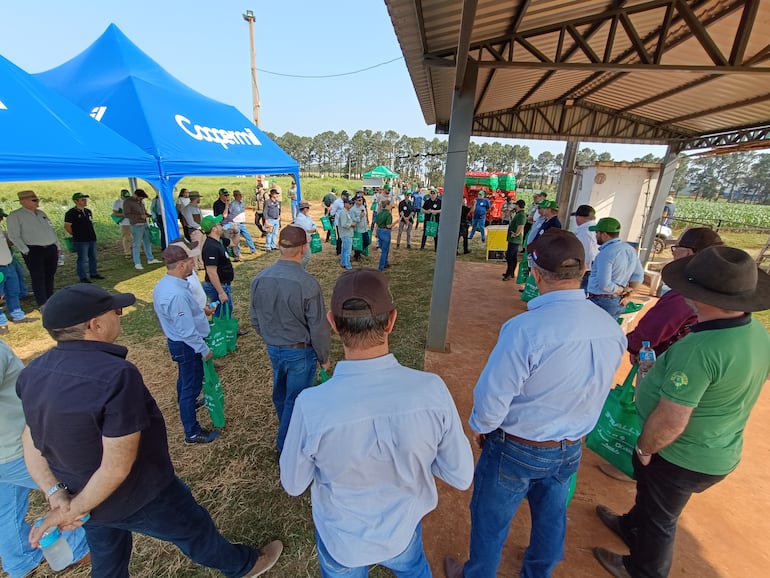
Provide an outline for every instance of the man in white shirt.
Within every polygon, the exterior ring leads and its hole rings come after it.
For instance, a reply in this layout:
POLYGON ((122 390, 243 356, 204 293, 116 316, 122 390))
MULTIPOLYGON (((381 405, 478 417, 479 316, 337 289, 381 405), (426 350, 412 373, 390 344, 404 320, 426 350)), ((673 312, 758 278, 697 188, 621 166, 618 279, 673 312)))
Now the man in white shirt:
POLYGON ((234 189, 233 194, 234 199, 230 201, 229 210, 229 215, 232 221, 237 227, 240 234, 245 240, 252 254, 256 254, 256 248, 252 238, 246 226, 246 221, 245 206, 242 199, 242 192, 234 189))
POLYGON ((364 575, 366 567, 376 563, 395 571, 400 576, 430 576, 430 570, 422 547, 421 519, 436 507, 438 498, 434 475, 461 490, 469 488, 473 472, 473 456, 450 394, 440 376, 403 367, 389 351, 388 338, 396 322, 397 310, 384 274, 371 269, 357 269, 342 273, 335 286, 327 318, 333 330, 340 335, 346 359, 336 365, 334 376, 322 385, 303 390, 296 400, 280 461, 282 485, 290 495, 300 496, 310 484, 319 562, 323 576, 364 575))
POLYGON ((591 272, 592 264, 599 251, 599 247, 596 238, 596 234, 588 229, 595 224, 595 209, 589 205, 581 205, 572 214, 575 218, 577 226, 574 232, 577 237, 583 245, 585 252, 585 272, 582 278, 580 288, 587 291, 588 280, 591 272))
MULTIPOLYGON (((202 247, 205 242, 206 238, 201 229, 200 223, 202 217, 200 207, 201 194, 197 191, 191 191, 188 196, 190 202, 182 209, 182 215, 187 225, 189 231, 191 243, 195 243, 197 247, 202 247)), ((195 258, 195 265, 198 270, 203 269, 203 260, 198 254, 195 258)))

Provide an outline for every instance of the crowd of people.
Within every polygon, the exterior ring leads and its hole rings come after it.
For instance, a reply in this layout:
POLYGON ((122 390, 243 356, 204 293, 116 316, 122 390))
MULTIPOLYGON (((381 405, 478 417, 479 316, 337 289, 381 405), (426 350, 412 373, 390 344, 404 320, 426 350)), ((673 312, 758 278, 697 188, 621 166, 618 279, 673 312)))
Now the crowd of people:
MULTIPOLYGON (((332 191, 322 200, 335 234, 342 268, 327 307, 319 281, 306 269, 312 235, 318 233, 307 201, 295 202, 293 223, 280 227, 280 194, 272 185, 261 205, 266 244, 279 258, 250 281, 249 322, 265 346, 273 372, 272 400, 278 423, 275 440, 282 487, 294 497, 310 488, 318 558, 322 576, 362 576, 376 563, 401 576, 431 576, 422 541, 422 518, 437 506, 436 476, 462 492, 471 486, 469 559, 463 562, 447 556, 444 568, 447 577, 495 577, 512 518, 526 497, 532 516, 531 538, 522 562, 521 576, 548 577, 563 558, 570 481, 580 466, 583 437, 594 428, 625 352, 637 363, 641 341, 650 341, 659 359, 637 387, 638 410, 643 426, 632 457, 637 485, 634 506, 623 516, 598 503, 597 517, 630 547, 627 556, 595 547, 596 560, 614 577, 666 577, 670 571, 677 520, 691 496, 721 481, 739 465, 745 424, 770 372, 770 334, 750 313, 770 308, 770 279, 744 251, 726 246, 710 228, 684 230, 662 275, 670 289, 627 337, 615 320, 624 301, 641 281, 641 264, 619 239, 621 224, 611 216, 596 220, 594 208, 584 204, 575 211, 576 234, 562 229, 556 203, 541 195, 528 215, 522 200, 507 208, 506 281, 514 276, 522 247, 539 292, 525 312, 506 321, 474 388, 468 440, 452 396, 439 375, 404 367, 389 351, 389 337, 397 330, 398 308, 386 276, 395 209, 409 250, 413 225, 423 224, 422 249, 441 213, 441 200, 433 189, 416 202, 414 193, 378 190, 370 210, 362 192, 332 191), (344 355, 328 381, 314 388, 318 369, 330 370, 332 333, 340 338, 344 355), (379 269, 350 266, 369 245, 372 231, 380 247, 379 269), (482 451, 475 467, 471 442, 482 451)), ((233 577, 262 575, 276 564, 284 548, 279 539, 257 548, 228 541, 175 472, 169 452, 165 420, 136 366, 126 360, 128 350, 119 344, 122 311, 137 301, 131 293, 112 294, 88 280, 48 294, 33 279, 45 300, 41 322, 57 345, 25 366, 0 341, 0 560, 11 578, 23 577, 42 561, 38 544, 46 529, 60 527, 72 550, 72 563, 90 563, 94 577, 127 577, 134 531, 173 543, 193 561, 233 577), (29 490, 36 487, 44 491, 49 506, 42 523, 31 528, 26 520, 29 490)), ((233 265, 241 253, 227 251, 241 236, 242 195, 220 189, 214 215, 200 216, 199 193, 188 191, 181 214, 190 235, 170 241, 160 255, 167 271, 153 290, 153 306, 177 370, 177 402, 186 445, 214 444, 221 432, 201 426, 196 411, 202 406, 203 362, 211 358, 209 316, 233 308, 233 265), (206 273, 204 283, 197 274, 198 262, 206 273)), ((8 235, 27 260, 55 258, 59 249, 50 221, 36 209, 36 194, 26 191, 18 195, 25 211, 8 235)), ((147 213, 138 213, 145 196, 138 190, 115 211, 128 222, 135 265, 145 238, 147 213)), ((77 196, 65 222, 73 233, 92 220, 85 195, 77 196)), ((472 231, 484 232, 474 208, 462 211, 472 231)), ((85 259, 92 241, 82 238, 85 259)))

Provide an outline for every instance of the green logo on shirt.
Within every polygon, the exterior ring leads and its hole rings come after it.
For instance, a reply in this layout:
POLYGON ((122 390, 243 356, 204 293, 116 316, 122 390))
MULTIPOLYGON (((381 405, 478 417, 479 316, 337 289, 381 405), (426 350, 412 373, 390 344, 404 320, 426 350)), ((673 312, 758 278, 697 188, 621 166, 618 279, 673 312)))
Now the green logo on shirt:
POLYGON ((686 374, 682 372, 676 372, 671 376, 671 380, 675 389, 677 390, 681 390, 687 387, 688 383, 688 378, 686 374))

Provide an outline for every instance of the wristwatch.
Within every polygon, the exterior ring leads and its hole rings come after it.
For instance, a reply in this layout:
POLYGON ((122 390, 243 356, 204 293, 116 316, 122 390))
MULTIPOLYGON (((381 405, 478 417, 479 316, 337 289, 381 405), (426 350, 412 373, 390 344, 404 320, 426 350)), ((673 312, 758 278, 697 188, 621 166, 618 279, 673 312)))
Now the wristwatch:
POLYGON ((68 490, 67 486, 63 483, 59 482, 53 486, 47 491, 46 495, 46 499, 50 499, 55 493, 61 490, 68 490))
POLYGON ((651 456, 651 454, 643 451, 637 444, 634 449, 638 456, 641 457, 647 457, 651 456))

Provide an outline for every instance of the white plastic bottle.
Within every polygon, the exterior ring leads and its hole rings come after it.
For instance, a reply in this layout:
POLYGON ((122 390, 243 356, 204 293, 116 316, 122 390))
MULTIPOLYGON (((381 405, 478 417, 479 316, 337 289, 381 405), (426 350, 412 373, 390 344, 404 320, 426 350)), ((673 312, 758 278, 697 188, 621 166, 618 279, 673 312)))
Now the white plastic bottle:
POLYGON ((639 367, 638 371, 640 379, 643 379, 656 361, 656 354, 649 341, 642 341, 642 347, 639 352, 639 367))
POLYGON ((65 261, 65 256, 63 252, 59 254, 58 259, 58 265, 60 266, 64 265, 65 261))
MULTIPOLYGON (((73 552, 58 527, 54 526, 46 531, 40 539, 39 542, 42 552, 50 567, 54 571, 61 571, 73 562, 73 552)), ((38 527, 43 524, 43 518, 38 518, 35 522, 35 526, 38 527)))

